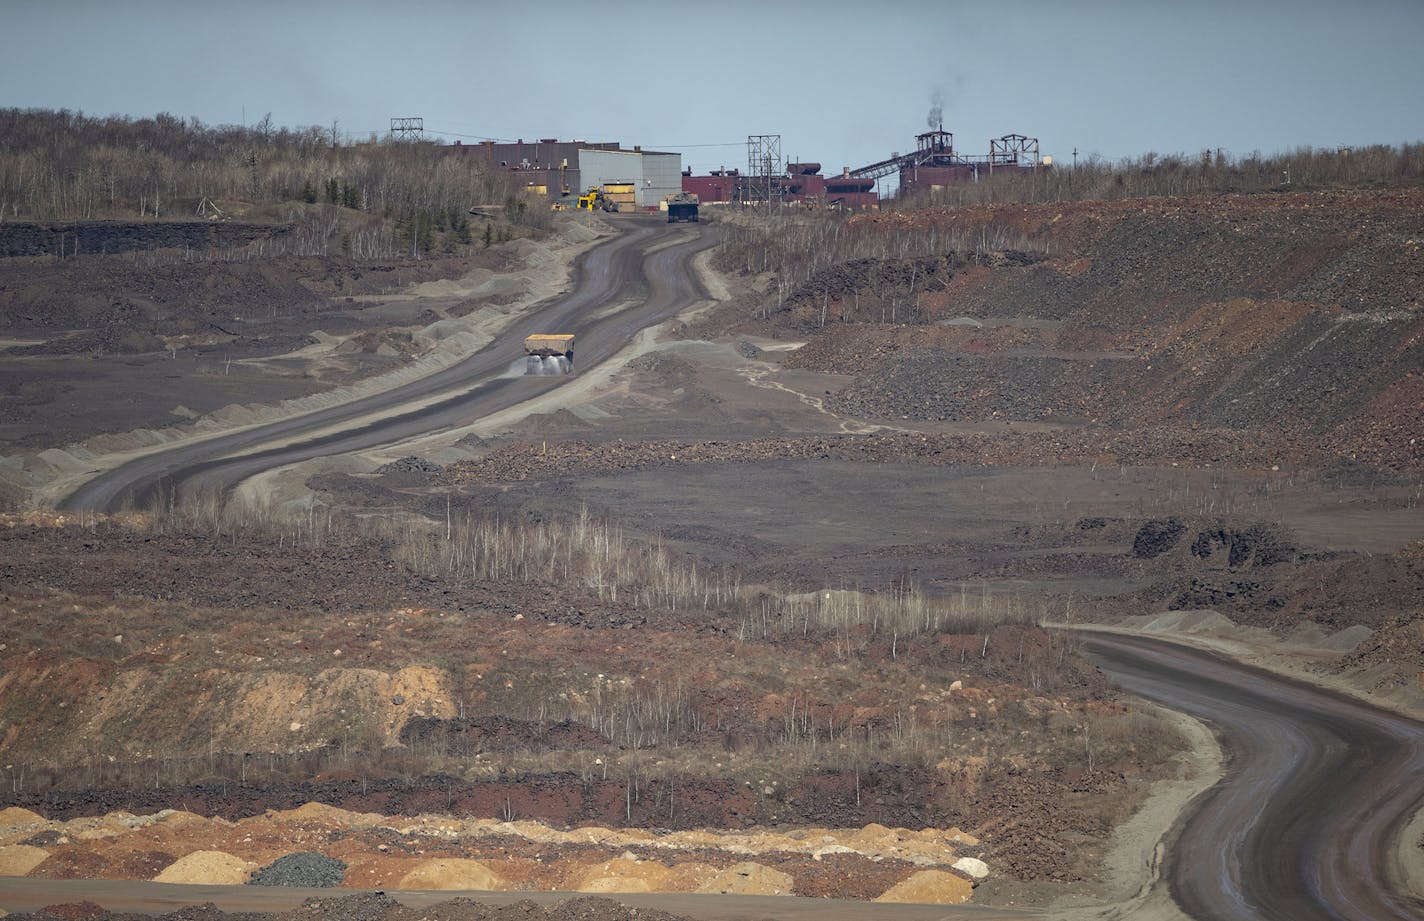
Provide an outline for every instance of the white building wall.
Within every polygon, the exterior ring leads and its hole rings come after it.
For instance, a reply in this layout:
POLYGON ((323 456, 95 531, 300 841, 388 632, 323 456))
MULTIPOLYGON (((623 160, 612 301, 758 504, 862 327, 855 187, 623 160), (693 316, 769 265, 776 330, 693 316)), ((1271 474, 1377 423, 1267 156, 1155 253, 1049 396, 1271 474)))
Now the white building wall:
POLYGON ((644 153, 642 181, 638 189, 638 204, 642 207, 656 208, 667 196, 682 191, 682 176, 681 155, 674 153, 644 153))
POLYGON ((627 151, 579 150, 578 161, 582 188, 577 191, 581 194, 591 188, 611 183, 630 182, 636 186, 636 204, 641 208, 656 208, 666 196, 681 190, 681 154, 661 153, 627 151))
POLYGON ((615 151, 581 150, 579 156, 582 191, 612 183, 632 183, 642 187, 642 155, 631 151, 615 151))

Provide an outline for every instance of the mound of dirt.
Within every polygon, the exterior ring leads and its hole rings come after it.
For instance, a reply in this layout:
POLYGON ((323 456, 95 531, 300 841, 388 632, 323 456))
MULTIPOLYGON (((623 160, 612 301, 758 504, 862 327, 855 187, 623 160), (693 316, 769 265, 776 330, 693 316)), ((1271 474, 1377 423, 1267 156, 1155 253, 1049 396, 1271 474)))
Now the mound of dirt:
POLYGON ((205 850, 191 853, 177 860, 154 877, 153 882, 165 883, 215 885, 244 885, 252 875, 252 867, 236 856, 221 851, 205 850))
POLYGON ((49 856, 49 852, 43 848, 21 844, 0 847, 0 876, 25 876, 46 860, 49 856))
POLYGON ((407 456, 378 467, 374 472, 382 475, 394 473, 437 473, 441 471, 441 466, 425 459, 415 456, 407 456))
POLYGON ((28 809, 11 806, 0 810, 0 827, 36 824, 45 822, 45 818, 28 809))
POLYGON ((354 828, 372 827, 385 821, 385 817, 376 813, 360 813, 319 802, 308 802, 294 809, 273 811, 270 815, 274 818, 300 822, 308 822, 313 821, 337 827, 354 828))
POLYGON ((1165 553, 1175 546, 1185 532, 1186 526, 1175 517, 1163 520, 1152 519, 1144 522, 1133 541, 1133 556, 1139 559, 1151 559, 1165 553))
POLYGON ((1208 610, 1173 610, 1154 618, 1141 628, 1144 633, 1188 634, 1193 633, 1228 630, 1236 626, 1233 622, 1216 611, 1208 610))
POLYGON ((881 902, 904 903, 959 904, 969 901, 974 886, 968 881, 952 873, 938 870, 922 870, 892 887, 874 901, 881 902))
POLYGON ((576 891, 590 893, 616 893, 664 891, 665 884, 672 871, 660 863, 640 860, 626 855, 589 867, 582 875, 575 887, 576 891))
POLYGON ((1332 666, 1331 671, 1344 672, 1371 670, 1376 676, 1373 690, 1382 690, 1407 685, 1424 688, 1424 610, 1391 617, 1351 652, 1332 666))
POLYGON ((457 858, 437 858, 421 862, 400 880, 399 888, 422 890, 464 890, 497 891, 507 888, 506 883, 484 863, 476 860, 457 858))
POLYGON ((794 879, 789 875, 755 862, 741 862, 719 872, 699 888, 697 892, 712 894, 758 895, 792 895, 794 887, 794 879))

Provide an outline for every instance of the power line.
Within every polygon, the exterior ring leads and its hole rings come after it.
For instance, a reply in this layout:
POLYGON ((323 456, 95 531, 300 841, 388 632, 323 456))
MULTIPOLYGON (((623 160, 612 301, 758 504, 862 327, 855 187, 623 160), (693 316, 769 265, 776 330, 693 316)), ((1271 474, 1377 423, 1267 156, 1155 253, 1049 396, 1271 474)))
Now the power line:
POLYGON ((648 146, 666 148, 676 148, 680 149, 693 148, 730 147, 743 147, 746 141, 739 141, 737 142, 713 143, 677 144, 667 144, 663 143, 647 145, 643 146, 648 146))
POLYGON ((486 141, 490 141, 500 143, 514 143, 516 139, 494 137, 440 130, 441 129, 429 128, 426 132, 443 136, 486 141))

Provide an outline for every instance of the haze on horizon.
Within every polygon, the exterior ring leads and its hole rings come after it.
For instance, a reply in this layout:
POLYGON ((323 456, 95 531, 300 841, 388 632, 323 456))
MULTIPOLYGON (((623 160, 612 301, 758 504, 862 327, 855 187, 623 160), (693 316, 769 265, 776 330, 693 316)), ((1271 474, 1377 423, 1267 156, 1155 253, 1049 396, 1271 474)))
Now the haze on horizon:
POLYGON ((677 151, 695 171, 743 164, 747 134, 781 134, 785 158, 822 162, 828 171, 864 165, 910 148, 937 103, 961 153, 984 154, 990 138, 1016 132, 1039 138, 1045 155, 1113 160, 1154 152, 1192 154, 1208 148, 1235 154, 1420 141, 1418 87, 1424 84, 1424 4, 1408 0, 1366 0, 1349 8, 1314 0, 1173 4, 1125 0, 977 3, 894 0, 881 4, 748 2, 670 5, 647 0, 616 0, 598 8, 571 0, 518 4, 431 0, 406 7, 366 0, 196 5, 182 0, 7 0, 4 14, 13 43, 0 61, 0 106, 144 117, 163 112, 209 124, 254 124, 270 113, 274 126, 334 126, 349 139, 386 134, 392 116, 421 116, 429 135, 446 141, 556 137, 615 141, 677 151))

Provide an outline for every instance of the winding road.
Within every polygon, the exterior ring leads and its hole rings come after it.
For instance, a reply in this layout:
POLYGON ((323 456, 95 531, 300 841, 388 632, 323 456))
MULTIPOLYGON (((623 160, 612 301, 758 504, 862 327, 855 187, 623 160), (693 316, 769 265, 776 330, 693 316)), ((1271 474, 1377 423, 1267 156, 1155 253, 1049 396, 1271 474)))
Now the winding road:
POLYGON ((463 360, 432 375, 365 398, 208 439, 183 443, 147 454, 90 479, 59 504, 66 511, 112 511, 148 505, 160 497, 228 490, 252 474, 316 457, 361 450, 472 421, 537 396, 562 383, 565 378, 507 376, 513 362, 523 363, 522 339, 534 332, 567 332, 577 334, 576 368, 590 369, 619 350, 638 331, 659 322, 707 297, 691 265, 692 257, 716 244, 716 229, 705 224, 666 225, 644 218, 618 220, 619 235, 579 257, 569 294, 536 305, 511 324, 494 342, 463 360))
MULTIPOLYGON (((1424 918, 1418 882, 1399 853, 1407 822, 1424 804, 1424 725, 1357 700, 1244 666, 1196 649, 1149 639, 1096 632, 1083 634, 1089 653, 1121 687, 1207 721, 1216 729, 1229 756, 1227 777, 1193 803, 1171 834, 1162 877, 1176 903, 1192 918, 1228 921, 1240 919, 1374 921, 1424 918)), ((716 231, 699 224, 670 228, 647 221, 626 221, 617 237, 585 254, 576 265, 573 293, 536 305, 489 346, 439 373, 368 398, 145 455, 93 478, 64 500, 65 509, 113 510, 167 495, 230 488, 255 473, 311 458, 359 450, 462 424, 546 392, 564 379, 507 376, 523 336, 538 331, 576 332, 580 370, 609 358, 637 332, 707 297, 690 266, 692 257, 716 243, 716 231)), ((15 910, 88 896, 129 910, 170 911, 176 898, 210 899, 222 905, 255 907, 264 899, 292 899, 233 886, 228 892, 102 881, 0 880, 0 908, 15 910)), ((639 902, 703 918, 786 917, 1019 918, 1025 913, 982 908, 860 906, 811 900, 704 902, 694 898, 645 896, 639 902)), ((1099 917, 1132 916, 1131 908, 1104 905, 1099 917)), ((1417 853, 1417 841, 1402 842, 1417 853)))
POLYGON ((1164 870, 1173 898, 1191 918, 1229 921, 1244 919, 1374 921, 1424 919, 1424 897, 1411 889, 1400 847, 1420 857, 1418 841, 1401 841, 1406 824, 1424 804, 1424 725, 1325 689, 1239 664, 1204 651, 1154 640, 1101 633, 1084 634, 1089 653, 1122 688, 1207 721, 1218 731, 1229 757, 1227 777, 1195 803, 1178 828, 1164 870))

